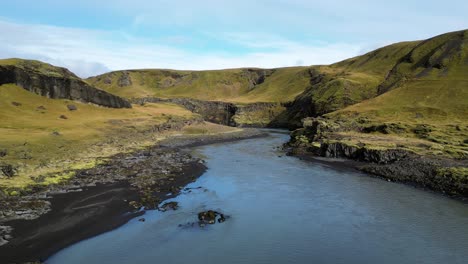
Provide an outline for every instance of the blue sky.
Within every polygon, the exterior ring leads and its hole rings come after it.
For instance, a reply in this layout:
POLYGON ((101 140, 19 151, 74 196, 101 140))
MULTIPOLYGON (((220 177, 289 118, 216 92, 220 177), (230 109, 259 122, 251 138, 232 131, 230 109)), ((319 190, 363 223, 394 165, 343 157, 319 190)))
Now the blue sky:
POLYGON ((464 0, 428 1, 401 0, 385 1, 358 0, 350 1, 329 0, 325 1, 285 0, 238 0, 234 1, 208 0, 189 1, 185 0, 116 0, 112 1, 82 0, 78 1, 54 0, 16 0, 3 2, 0 11, 0 58, 16 57, 41 60, 57 65, 66 67, 83 77, 99 74, 112 70, 143 68, 163 68, 199 70, 244 67, 277 67, 303 65, 327 64, 361 54, 381 46, 395 42, 428 38, 442 33, 468 28, 468 2, 464 0))

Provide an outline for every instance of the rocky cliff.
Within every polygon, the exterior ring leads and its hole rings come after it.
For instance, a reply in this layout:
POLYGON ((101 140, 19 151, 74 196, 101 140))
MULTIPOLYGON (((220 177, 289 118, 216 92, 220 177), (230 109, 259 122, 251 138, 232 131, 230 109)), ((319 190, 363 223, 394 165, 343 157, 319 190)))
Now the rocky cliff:
POLYGON ((0 85, 7 84, 15 84, 31 92, 54 99, 64 99, 77 100, 107 107, 116 108, 131 108, 131 104, 127 100, 98 89, 91 86, 66 69, 50 66, 52 65, 43 66, 43 63, 32 61, 16 61, 16 64, 6 65, 0 64, 0 85))
POLYGON ((143 98, 132 99, 131 101, 136 104, 154 103, 161 102, 168 102, 180 105, 194 113, 200 114, 204 120, 215 123, 229 126, 248 127, 281 127, 274 121, 279 114, 285 110, 284 105, 277 103, 264 103, 238 104, 226 102, 214 101, 207 101, 185 98, 179 98, 165 99, 153 97, 149 97, 143 98))
MULTIPOLYGON (((365 124, 354 124, 332 119, 320 118, 306 118, 303 123, 304 128, 296 130, 292 133, 290 142, 286 146, 290 154, 304 157, 311 156, 348 159, 360 162, 356 167, 360 170, 393 181, 403 182, 455 196, 468 197, 468 160, 462 156, 455 159, 453 150, 444 154, 440 152, 437 143, 424 141, 411 138, 419 134, 422 126, 407 127, 388 124, 381 126, 369 126, 365 124), (394 133, 399 135, 408 134, 404 139, 393 136, 394 133), (411 136, 408 131, 413 132, 411 136)), ((449 149, 449 145, 445 144, 444 149, 449 149)))

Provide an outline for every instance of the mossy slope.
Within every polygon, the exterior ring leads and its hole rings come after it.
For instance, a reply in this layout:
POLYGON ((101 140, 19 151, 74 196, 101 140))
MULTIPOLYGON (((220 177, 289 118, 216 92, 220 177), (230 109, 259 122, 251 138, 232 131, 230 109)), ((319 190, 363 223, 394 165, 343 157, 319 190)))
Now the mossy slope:
POLYGON ((53 183, 62 177, 70 177, 69 170, 92 166, 101 159, 116 153, 128 151, 142 146, 154 144, 160 134, 151 132, 154 126, 170 121, 198 119, 197 116, 179 106, 167 103, 139 105, 135 105, 132 109, 115 109, 102 107, 69 100, 50 99, 27 91, 15 85, 1 85, 0 90, 0 150, 5 152, 0 158, 0 166, 10 165, 17 169, 15 177, 10 178, 0 175, 0 186, 20 187, 36 183, 53 183), (77 110, 71 111, 67 108, 70 104, 76 106, 77 110), (46 174, 52 177, 37 178, 46 174))
POLYGON ((156 97, 169 98, 190 98, 202 100, 212 100, 247 103, 252 102, 286 102, 291 101, 307 87, 309 78, 307 67, 290 67, 292 68, 268 69, 236 69, 205 71, 148 70, 133 70, 113 72, 87 79, 89 83, 109 92, 128 98, 156 97))

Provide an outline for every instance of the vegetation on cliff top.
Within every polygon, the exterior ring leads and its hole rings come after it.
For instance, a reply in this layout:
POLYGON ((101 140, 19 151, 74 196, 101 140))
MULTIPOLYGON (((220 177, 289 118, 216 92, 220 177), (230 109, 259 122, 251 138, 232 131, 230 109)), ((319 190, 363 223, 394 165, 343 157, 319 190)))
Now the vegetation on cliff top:
POLYGON ((10 59, 0 59, 0 66, 13 66, 32 72, 36 72, 48 76, 57 77, 61 77, 75 79, 81 79, 67 69, 65 68, 54 66, 50 64, 35 60, 27 60, 15 58, 10 59))

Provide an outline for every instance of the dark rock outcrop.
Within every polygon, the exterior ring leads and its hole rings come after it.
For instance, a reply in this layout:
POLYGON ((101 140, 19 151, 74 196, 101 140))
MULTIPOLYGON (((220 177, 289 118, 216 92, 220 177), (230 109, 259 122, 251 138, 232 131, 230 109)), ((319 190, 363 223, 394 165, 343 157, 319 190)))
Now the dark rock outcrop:
POLYGON ((73 111, 75 111, 79 109, 75 106, 77 105, 68 104, 70 105, 67 105, 68 110, 73 111))
POLYGON ((201 115, 205 121, 211 122, 224 125, 242 127, 282 127, 281 124, 273 122, 277 116, 283 112, 285 108, 281 103, 266 103, 236 104, 227 102, 213 101, 207 101, 185 98, 178 98, 166 99, 151 97, 146 98, 139 98, 131 100, 132 103, 139 104, 165 102, 175 103, 194 113, 201 115))
POLYGON ((296 145, 289 150, 289 154, 305 157, 310 155, 315 156, 333 158, 345 158, 361 162, 356 164, 356 168, 364 172, 392 181, 401 182, 460 197, 468 197, 468 180, 463 171, 458 171, 457 168, 466 168, 468 165, 466 160, 459 161, 428 156, 422 156, 404 149, 374 149, 363 146, 354 146, 339 142, 328 143, 324 142, 306 146, 300 146, 296 145))
POLYGON ((255 69, 251 68, 253 69, 244 69, 242 73, 242 77, 247 78, 247 79, 249 83, 249 89, 251 90, 255 88, 255 86, 259 85, 263 83, 267 77, 271 76, 275 71, 274 69, 255 69))
POLYGON ((121 76, 120 77, 118 81, 118 85, 121 87, 131 86, 132 84, 132 80, 130 76, 128 71, 123 71, 121 76))
POLYGON ((16 175, 16 168, 9 164, 5 164, 0 166, 0 172, 5 176, 10 178, 16 175))
POLYGON ((181 98, 168 99, 154 98, 138 98, 131 101, 137 104, 152 103, 165 102, 169 102, 177 104, 182 106, 190 111, 201 115, 204 120, 215 123, 220 124, 226 125, 233 126, 235 125, 232 119, 236 112, 237 108, 234 104, 230 103, 214 101, 205 101, 193 99, 181 98))
POLYGON ((58 75, 54 74, 48 75, 42 72, 15 66, 16 65, 6 65, 4 66, 0 66, 0 85, 7 84, 15 84, 31 92, 54 99, 67 99, 80 101, 113 108, 131 108, 131 104, 127 100, 98 89, 91 86, 77 77, 66 69, 62 69, 64 75, 58 75))
MULTIPOLYGON (((332 158, 343 158, 355 161, 354 165, 359 170, 393 181, 402 182, 456 196, 468 197, 468 182, 464 168, 468 167, 468 162, 464 160, 455 160, 447 158, 418 154, 402 146, 398 146, 394 148, 369 146, 362 142, 352 143, 334 136, 334 132, 346 129, 334 121, 321 118, 306 118, 303 123, 304 127, 293 132, 290 141, 286 146, 290 155, 303 157, 314 156, 332 158)), ((396 129, 391 123, 385 127, 376 126, 368 128, 372 131, 384 129, 396 129)))
POLYGON ((177 210, 179 207, 178 202, 172 201, 173 202, 168 202, 164 203, 160 208, 159 206, 159 210, 163 212, 170 210, 177 210))
POLYGON ((225 222, 226 218, 223 214, 216 211, 211 210, 207 210, 209 211, 206 211, 198 213, 199 224, 202 228, 205 224, 215 224, 217 220, 219 224, 225 222))
POLYGON ((233 117, 234 125, 240 127, 276 127, 274 128, 286 127, 282 122, 276 122, 278 116, 282 114, 286 109, 283 104, 279 103, 259 102, 257 103, 251 103, 247 104, 237 105, 236 113, 233 117))
POLYGON ((331 143, 327 142, 323 142, 318 146, 312 146, 307 148, 307 152, 313 153, 315 155, 323 157, 332 158, 345 158, 354 160, 359 161, 376 163, 381 164, 386 164, 398 161, 406 158, 410 153, 409 151, 400 149, 375 149, 367 148, 364 146, 355 146, 349 145, 339 142, 335 142, 331 143))

